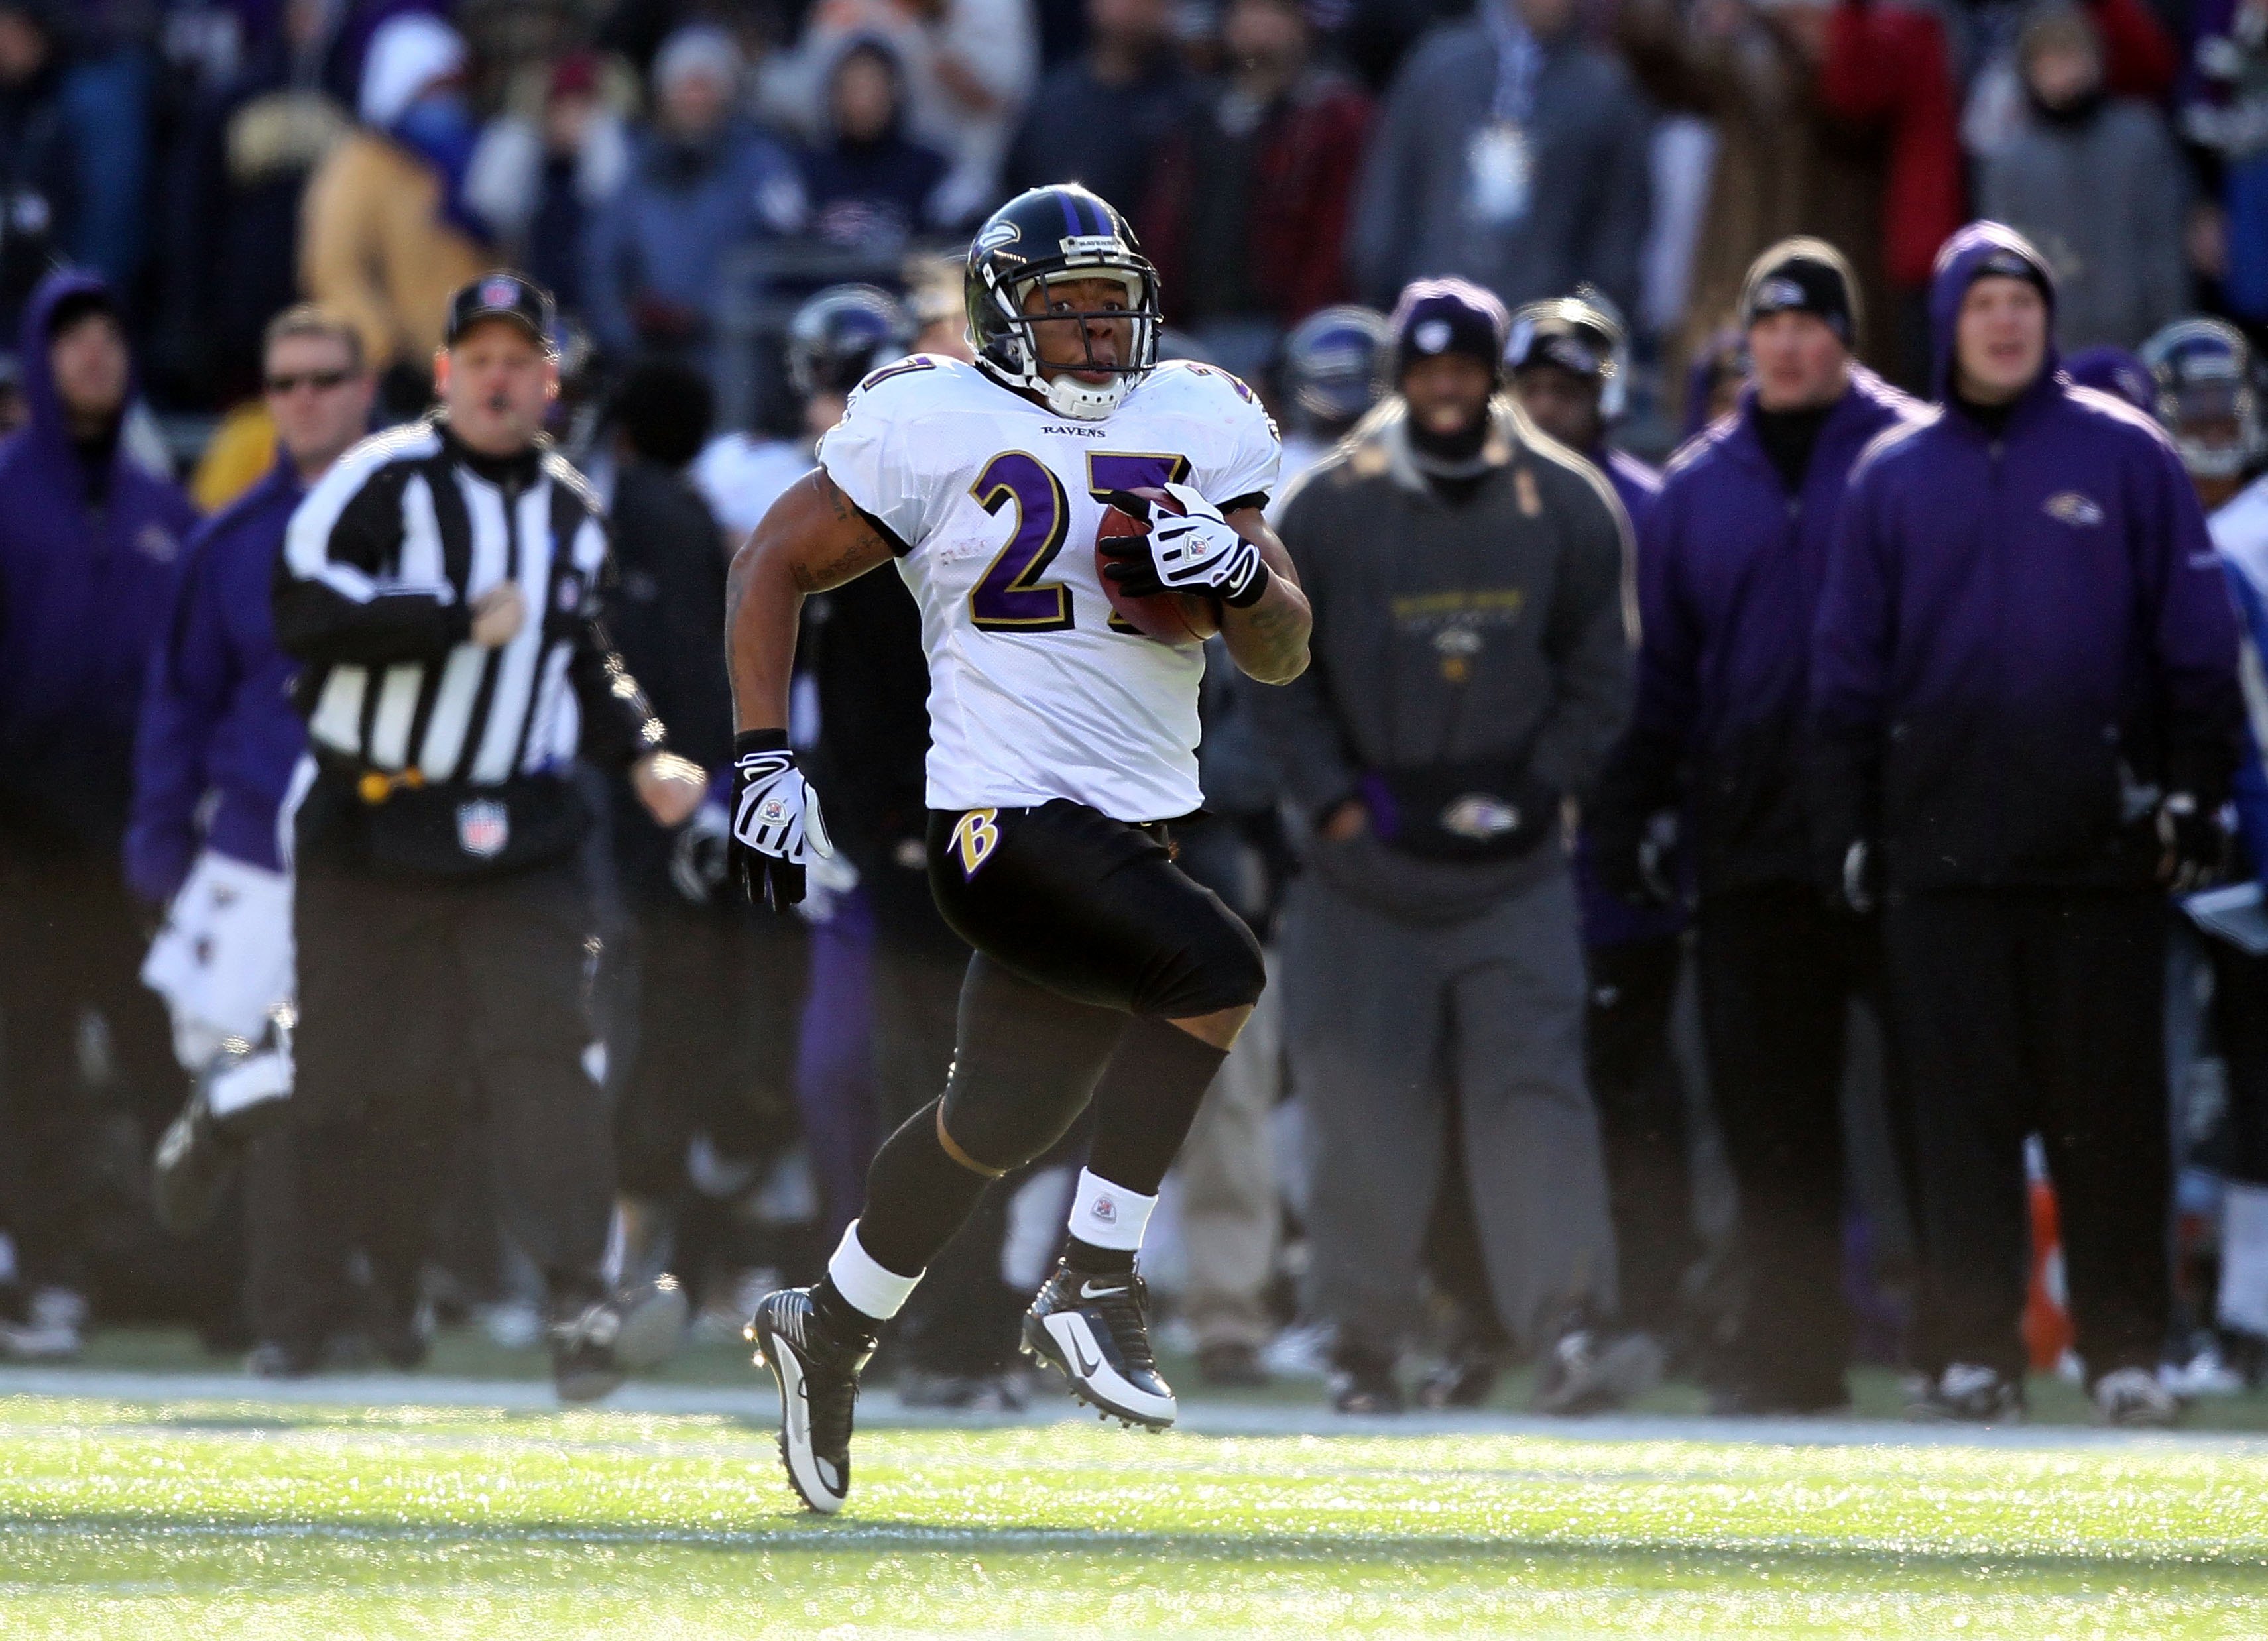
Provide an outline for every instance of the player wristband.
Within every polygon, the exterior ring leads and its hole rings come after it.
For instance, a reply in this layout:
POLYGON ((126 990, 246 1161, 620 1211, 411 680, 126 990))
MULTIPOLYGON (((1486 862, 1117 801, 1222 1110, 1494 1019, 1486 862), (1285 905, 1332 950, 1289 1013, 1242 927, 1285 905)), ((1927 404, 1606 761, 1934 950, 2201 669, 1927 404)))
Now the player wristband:
POLYGON ((1263 558, 1256 563, 1253 574, 1240 591, 1221 593, 1223 602, 1233 607, 1244 608, 1256 604, 1265 594, 1272 572, 1263 558))
POLYGON ((786 750, 789 746, 788 733, 784 728, 743 730, 735 733, 733 746, 735 759, 752 753, 768 753, 786 750))

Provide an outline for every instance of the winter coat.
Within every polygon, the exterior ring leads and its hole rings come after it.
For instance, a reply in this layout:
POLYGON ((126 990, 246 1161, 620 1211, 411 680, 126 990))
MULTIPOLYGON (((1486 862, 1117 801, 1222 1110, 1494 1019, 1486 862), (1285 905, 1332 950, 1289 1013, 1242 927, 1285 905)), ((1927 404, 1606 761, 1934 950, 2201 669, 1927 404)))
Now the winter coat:
MULTIPOLYGON (((1670 935, 1683 928, 1685 919, 1682 907, 1653 909, 1636 907, 1609 892, 1599 879, 1595 870, 1589 805, 1586 806, 1586 825, 1579 832, 1572 862, 1586 947, 1595 949, 1670 935)), ((1609 447, 1588 453, 1589 460, 1606 475, 1631 525, 1637 545, 1638 582, 1645 583, 1644 562, 1647 550, 1646 522, 1662 487, 1661 473, 1621 449, 1609 447)))
POLYGON ((1879 150, 1837 121, 1818 100, 1812 66, 1790 39, 1764 20, 1752 22, 1727 35, 1704 29, 1672 0, 1631 0, 1616 12, 1616 41, 1648 94, 1663 106, 1699 114, 1710 121, 1717 139, 1701 232, 1695 244, 1683 327, 1668 369, 1673 378, 1734 315, 1748 268, 1768 246, 1793 234, 1813 234, 1838 247, 1858 276, 1863 312, 1859 352, 1870 360, 1881 357, 1889 316, 1881 269, 1880 207, 1883 167, 1879 150))
POLYGON ((1287 687, 1256 692, 1254 703, 1285 793, 1312 823, 1357 796, 1370 813, 1371 829, 1349 842, 1309 839, 1309 866, 1343 893, 1412 924, 1447 924, 1478 916, 1565 865, 1557 834, 1561 798, 1588 788, 1628 717, 1632 633, 1625 595, 1629 526, 1609 485, 1590 463, 1540 435, 1508 402, 1499 401, 1476 489, 1458 503, 1446 499, 1414 463, 1400 399, 1388 400, 1286 495, 1278 525, 1315 614, 1309 669, 1287 687), (1441 800, 1472 789, 1512 798, 1530 845, 1509 857, 1459 859, 1418 850, 1414 838, 1426 820, 1411 794, 1430 791, 1441 800))
POLYGON ((291 515, 306 492, 291 463, 284 459, 238 501, 198 527, 185 550, 180 585, 144 692, 136 751, 133 804, 125 844, 127 879, 138 895, 157 905, 170 902, 203 846, 251 865, 278 871, 277 814, 306 742, 306 726, 289 699, 295 666, 276 643, 268 592, 291 515))
POLYGON ((1057 181, 1078 180, 1124 212, 1135 210, 1154 165, 1169 136, 1188 118, 1197 93, 1170 52, 1160 54, 1138 80, 1124 84, 1100 80, 1082 56, 1059 64, 1042 77, 1005 156, 1000 190, 1009 195, 1057 181))
POLYGON ((733 123, 708 143, 695 147, 668 139, 651 129, 639 134, 630 179, 590 222, 585 252, 585 318, 602 350, 626 359, 653 347, 683 347, 704 360, 716 338, 730 293, 726 264, 733 253, 752 241, 799 232, 807 216, 803 185, 792 158, 781 144, 754 127, 733 123))
POLYGON ((57 272, 40 283, 25 312, 18 346, 28 423, 0 445, 0 830, 113 851, 123 833, 131 785, 136 727, 145 675, 171 610, 180 548, 196 515, 180 489, 136 464, 121 445, 109 457, 98 506, 48 366, 48 317, 65 297, 106 289, 94 276, 57 272))
MULTIPOLYGON (((1244 283, 1268 316, 1287 326, 1346 296, 1344 253, 1352 194, 1372 114, 1370 99, 1349 80, 1320 70, 1302 77, 1243 139, 1241 241, 1228 250, 1242 262, 1244 283)), ((1214 92, 1206 118, 1177 124, 1166 136, 1138 217, 1145 247, 1158 269, 1168 320, 1182 326, 1241 313, 1194 309, 1186 270, 1203 252, 1196 239, 1204 229, 1199 196, 1221 184, 1219 147, 1227 143, 1222 110, 1233 92, 1222 87, 1214 92)))
POLYGON ((1502 226, 1475 222, 1469 212, 1472 140, 1490 121, 1498 84, 1498 49, 1490 26, 1471 19, 1438 27, 1415 48, 1387 94, 1358 188, 1347 257, 1359 298, 1389 309, 1403 286, 1414 277, 1459 275, 1487 286, 1509 305, 1564 294, 1588 280, 1627 313, 1638 312, 1640 254, 1651 217, 1650 113, 1621 60, 1572 36, 1542 43, 1527 137, 1530 154, 1528 208, 1520 221, 1502 226))
POLYGON ((1930 294, 1940 408, 1876 441, 1852 477, 1829 563, 1813 647, 1814 813, 1822 874, 1834 875, 1851 841, 1879 841, 1890 892, 1991 886, 2142 887, 2152 881, 2161 852, 2150 820, 2159 793, 2181 790, 2217 806, 2234 768, 2240 713, 2233 614, 2197 499, 2172 445, 2146 417, 2113 397, 2070 386, 2053 351, 1997 437, 1951 400, 1953 326, 1967 288, 1990 260, 2029 255, 2024 243, 1998 224, 1977 223, 1949 241, 1930 294))
POLYGON ((2132 349, 2189 309, 2190 283, 2183 238, 2189 192, 2184 167, 2159 114, 2139 102, 2115 100, 2102 105, 2078 124, 2059 126, 2032 114, 2008 144, 1990 156, 1982 168, 1978 202, 1984 216, 2008 224, 2029 238, 2058 271, 2057 342, 2066 353, 2101 344, 2132 349))
POLYGON ((365 127, 334 147, 309 180, 303 204, 300 278, 307 296, 341 313, 361 334, 366 356, 379 371, 396 362, 419 370, 441 345, 449 298, 484 270, 489 260, 477 242, 443 217, 443 180, 427 164, 388 138, 365 127))
POLYGON ((1813 869, 1801 755, 1809 641, 1845 483, 1862 452, 1877 435, 1918 415, 1921 407, 1863 368, 1853 368, 1852 382, 1821 428, 1800 493, 1791 496, 1757 434, 1755 389, 1744 388, 1739 405, 1675 454, 1639 537, 1641 638, 1632 727, 1594 801, 1603 831, 1633 841, 1650 814, 1683 808, 1696 834, 1697 885, 1704 894, 1767 884, 1809 881, 1813 869))
POLYGON ((1939 247, 1963 221, 1965 195, 1957 113, 1944 22, 1933 10, 1874 0, 1844 0, 1830 13, 1825 49, 1816 84, 1822 107, 1845 127, 1845 139, 1879 147, 1885 156, 1876 191, 1881 222, 1872 235, 1880 245, 1882 276, 1892 287, 1911 289, 1926 283, 1939 247))

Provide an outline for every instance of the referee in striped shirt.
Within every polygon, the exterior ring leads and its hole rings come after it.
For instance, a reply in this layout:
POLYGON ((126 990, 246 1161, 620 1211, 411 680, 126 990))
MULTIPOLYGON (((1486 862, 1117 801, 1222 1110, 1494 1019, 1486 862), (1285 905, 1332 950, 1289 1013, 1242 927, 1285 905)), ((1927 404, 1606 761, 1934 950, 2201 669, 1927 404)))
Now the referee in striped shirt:
POLYGON ((311 735, 292 813, 298 1009, 292 1105, 303 1143, 298 1210, 311 1258, 361 1247, 373 1276, 365 1328, 382 1355, 406 1367, 423 1358, 414 1287, 468 1084, 482 1100, 508 1228, 549 1282, 555 1376, 563 1400, 592 1400, 673 1349, 684 1316, 674 1284, 614 1293, 602 1277, 615 1184, 608 1112, 581 1057, 593 1035, 583 1008, 589 916, 577 850, 590 820, 566 773, 578 756, 629 768, 639 798, 665 828, 685 821, 703 796, 703 771, 666 750, 664 729, 609 646, 599 614, 608 569, 606 525, 585 482, 541 432, 559 382, 549 297, 520 277, 496 272, 453 297, 436 368, 437 412, 351 450, 308 494, 291 520, 273 587, 276 637, 302 666, 294 690, 311 735))

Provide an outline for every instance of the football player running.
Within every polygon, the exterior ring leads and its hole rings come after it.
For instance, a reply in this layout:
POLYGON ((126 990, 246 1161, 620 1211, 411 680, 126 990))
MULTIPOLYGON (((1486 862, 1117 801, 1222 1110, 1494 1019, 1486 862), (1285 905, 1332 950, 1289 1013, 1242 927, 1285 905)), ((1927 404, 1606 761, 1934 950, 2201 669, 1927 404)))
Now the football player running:
POLYGON ((968 252, 966 298, 974 365, 920 354, 871 374, 818 448, 819 466, 776 503, 733 563, 727 628, 738 726, 733 844, 750 899, 781 910, 800 898, 806 862, 828 849, 816 799, 785 738, 791 666, 801 600, 893 561, 919 603, 931 675, 930 884, 945 919, 975 948, 961 996, 955 1061, 942 1095, 887 1139, 871 1166, 865 1202, 817 1284, 768 1297, 749 1328, 780 1388, 784 1463, 806 1505, 830 1513, 845 1500, 857 1379, 878 1337, 989 1185, 1052 1144, 1092 1100, 1095 1137, 1071 1210, 1067 1250, 1026 1316, 1023 1342, 1104 1416, 1163 1429, 1177 1409, 1152 1356, 1136 1254, 1162 1178, 1265 982, 1259 948, 1241 922, 1174 865, 1167 824, 1201 806, 1196 756, 1202 649, 1153 641, 1116 616, 1106 574, 1122 600, 1173 593, 1209 602, 1239 669, 1262 682, 1288 682, 1307 666, 1310 614, 1287 554, 1261 518, 1280 456, 1274 425, 1243 383, 1209 366, 1155 361, 1160 315, 1156 276, 1117 210, 1083 188, 1053 185, 1018 195, 987 220, 968 252), (1107 506, 1147 524, 1093 551, 1107 506))

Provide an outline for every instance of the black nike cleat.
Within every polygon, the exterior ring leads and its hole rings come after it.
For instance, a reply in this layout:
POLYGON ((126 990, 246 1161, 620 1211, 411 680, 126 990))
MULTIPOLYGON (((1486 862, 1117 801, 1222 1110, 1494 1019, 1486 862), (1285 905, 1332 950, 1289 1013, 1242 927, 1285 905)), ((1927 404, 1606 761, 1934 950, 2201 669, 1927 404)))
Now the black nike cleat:
POLYGON ((850 1479, 849 1447, 858 1388, 858 1377, 875 1350, 877 1339, 872 1333, 847 1336, 833 1329, 814 1306, 810 1288, 778 1289, 761 1300, 746 1333, 757 1347, 755 1363, 770 1367, 778 1386, 781 1406, 780 1454, 792 1484, 808 1509, 822 1513, 836 1513, 847 1498, 850 1479))
POLYGON ((1061 1262, 1023 1319, 1023 1353, 1063 1372, 1075 1395, 1104 1417, 1159 1431, 1171 1426, 1178 1412, 1173 1391, 1157 1369, 1146 1323, 1146 1287, 1138 1274, 1086 1274, 1061 1262))

